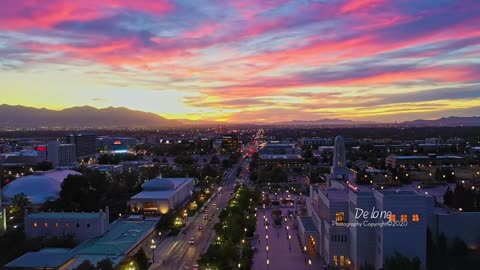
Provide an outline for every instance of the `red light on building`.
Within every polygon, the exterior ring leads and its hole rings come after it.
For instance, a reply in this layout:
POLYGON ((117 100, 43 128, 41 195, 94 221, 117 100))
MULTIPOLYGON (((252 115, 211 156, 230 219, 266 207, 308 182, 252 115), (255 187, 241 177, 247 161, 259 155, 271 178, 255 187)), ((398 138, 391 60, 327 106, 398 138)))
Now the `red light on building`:
POLYGON ((119 140, 116 140, 116 142, 115 140, 113 144, 116 145, 120 145, 123 143, 119 140))
POLYGON ((34 148, 36 150, 34 151, 39 151, 43 152, 47 151, 47 147, 45 146, 38 146, 34 148))

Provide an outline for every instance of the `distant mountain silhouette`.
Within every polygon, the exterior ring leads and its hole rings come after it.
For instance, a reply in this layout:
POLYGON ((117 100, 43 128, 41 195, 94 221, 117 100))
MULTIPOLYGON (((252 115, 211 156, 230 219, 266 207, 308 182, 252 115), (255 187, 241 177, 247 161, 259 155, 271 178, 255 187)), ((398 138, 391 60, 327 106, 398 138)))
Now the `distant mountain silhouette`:
POLYGON ((318 120, 296 120, 281 122, 277 122, 273 124, 277 125, 372 125, 379 124, 379 123, 371 121, 357 121, 341 119, 322 119, 318 120))
POLYGON ((480 116, 464 117, 458 117, 453 116, 449 117, 444 117, 439 119, 431 120, 425 120, 421 119, 410 121, 406 121, 402 123, 401 124, 401 125, 408 126, 480 126, 480 116))
POLYGON ((88 106, 68 108, 63 110, 58 111, 46 109, 39 109, 21 106, 0 105, 0 126, 28 128, 29 127, 42 127, 51 128, 56 127, 75 128, 94 127, 92 128, 103 127, 170 127, 181 126, 180 122, 174 120, 170 120, 153 113, 132 110, 121 107, 117 108, 111 107, 100 109, 88 106))

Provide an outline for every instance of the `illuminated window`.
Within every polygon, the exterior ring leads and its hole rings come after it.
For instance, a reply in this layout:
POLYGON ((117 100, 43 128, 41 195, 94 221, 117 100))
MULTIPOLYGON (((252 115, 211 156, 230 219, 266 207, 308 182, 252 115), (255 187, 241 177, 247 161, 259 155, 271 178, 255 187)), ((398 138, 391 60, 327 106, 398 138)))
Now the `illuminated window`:
POLYGON ((48 227, 48 223, 44 223, 44 227, 48 227))
POLYGON ((413 216, 412 214, 412 221, 415 222, 419 222, 420 220, 419 215, 418 214, 414 214, 413 216))
POLYGON ((408 216, 406 215, 401 215, 401 221, 403 222, 407 222, 408 220, 408 216))
POLYGON ((36 223, 33 224, 35 228, 39 225, 36 223))
POLYGON ((396 215, 395 214, 391 214, 389 220, 389 221, 394 222, 396 221, 396 215))
POLYGON ((55 227, 59 227, 59 223, 57 223, 59 222, 55 223, 55 227))
POLYGON ((341 223, 345 222, 345 213, 343 212, 337 212, 336 215, 336 221, 337 223, 341 223))
POLYGON ((340 267, 344 267, 345 265, 345 257, 344 256, 340 256, 340 267))
POLYGON ((337 256, 333 256, 333 260, 334 266, 338 266, 338 257, 337 256))

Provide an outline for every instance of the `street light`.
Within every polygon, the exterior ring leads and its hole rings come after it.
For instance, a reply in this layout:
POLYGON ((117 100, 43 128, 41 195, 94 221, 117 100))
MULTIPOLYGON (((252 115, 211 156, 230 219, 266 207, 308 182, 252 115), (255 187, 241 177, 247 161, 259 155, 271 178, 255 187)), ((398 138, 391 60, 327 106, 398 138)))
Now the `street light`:
POLYGON ((153 239, 151 239, 151 246, 150 246, 152 250, 152 262, 155 263, 155 251, 156 247, 155 240, 153 239))

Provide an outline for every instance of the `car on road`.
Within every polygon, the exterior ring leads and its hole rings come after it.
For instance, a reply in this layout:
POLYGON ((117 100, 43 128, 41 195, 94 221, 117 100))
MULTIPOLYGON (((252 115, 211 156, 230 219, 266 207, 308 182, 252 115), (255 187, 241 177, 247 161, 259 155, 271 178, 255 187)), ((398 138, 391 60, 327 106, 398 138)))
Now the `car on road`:
POLYGON ((208 215, 206 214, 204 214, 203 217, 204 220, 207 220, 208 219, 208 215))
POLYGON ((199 265, 197 264, 193 266, 192 270, 198 270, 199 269, 199 265))
POLYGON ((191 245, 195 244, 195 240, 193 236, 191 239, 190 237, 189 244, 191 244, 191 245))
POLYGON ((203 226, 199 225, 197 227, 198 230, 202 230, 203 228, 203 226))

